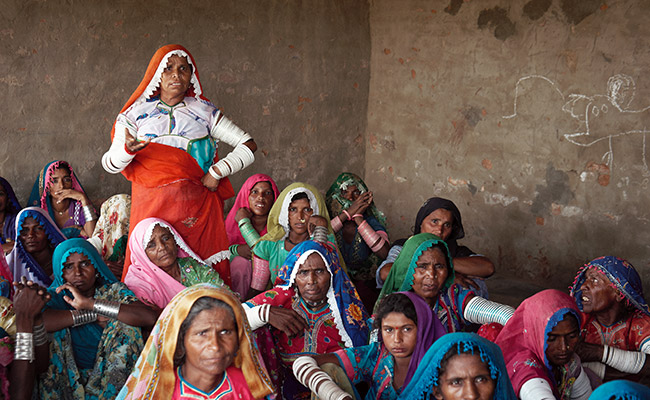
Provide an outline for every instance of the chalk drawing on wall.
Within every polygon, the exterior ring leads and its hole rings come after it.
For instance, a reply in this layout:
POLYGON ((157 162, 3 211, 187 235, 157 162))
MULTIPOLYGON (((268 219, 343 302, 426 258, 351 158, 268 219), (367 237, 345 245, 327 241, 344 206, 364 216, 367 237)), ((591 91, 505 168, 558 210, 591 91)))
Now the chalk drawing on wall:
POLYGON ((650 129, 646 128, 646 121, 650 116, 650 106, 639 109, 629 107, 636 94, 636 85, 633 78, 624 74, 618 74, 609 78, 607 85, 607 93, 591 95, 573 93, 565 96, 554 81, 542 75, 530 75, 521 77, 516 83, 514 97, 512 114, 503 116, 504 119, 511 119, 516 117, 518 112, 517 105, 521 84, 528 80, 540 80, 550 85, 563 101, 562 111, 568 114, 580 123, 580 129, 562 135, 572 144, 583 147, 589 147, 597 143, 606 141, 609 149, 601 158, 611 169, 614 161, 614 153, 612 143, 614 138, 638 134, 642 136, 641 157, 644 170, 649 171, 646 159, 646 134, 650 133, 650 129))

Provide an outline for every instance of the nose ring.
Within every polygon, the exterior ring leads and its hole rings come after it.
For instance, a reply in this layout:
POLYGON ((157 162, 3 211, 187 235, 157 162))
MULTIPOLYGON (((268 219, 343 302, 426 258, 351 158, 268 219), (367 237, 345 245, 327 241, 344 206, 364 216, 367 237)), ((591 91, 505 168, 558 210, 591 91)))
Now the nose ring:
POLYGON ((300 219, 301 224, 302 223, 305 223, 306 220, 304 219, 300 219))

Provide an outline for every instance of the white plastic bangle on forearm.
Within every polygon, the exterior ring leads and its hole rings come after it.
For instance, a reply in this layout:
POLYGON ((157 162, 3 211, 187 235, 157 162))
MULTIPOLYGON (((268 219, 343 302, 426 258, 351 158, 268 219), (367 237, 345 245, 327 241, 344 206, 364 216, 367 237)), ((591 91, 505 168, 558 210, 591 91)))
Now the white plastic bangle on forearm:
POLYGON ((483 324, 495 322, 505 325, 510 318, 514 313, 515 309, 510 306, 490 301, 478 296, 474 296, 467 304, 463 313, 465 320, 472 323, 483 324))
POLYGON ((636 374, 640 372, 644 365, 646 360, 646 354, 639 351, 629 351, 616 348, 605 345, 603 351, 602 362, 611 367, 619 371, 632 374, 636 374))

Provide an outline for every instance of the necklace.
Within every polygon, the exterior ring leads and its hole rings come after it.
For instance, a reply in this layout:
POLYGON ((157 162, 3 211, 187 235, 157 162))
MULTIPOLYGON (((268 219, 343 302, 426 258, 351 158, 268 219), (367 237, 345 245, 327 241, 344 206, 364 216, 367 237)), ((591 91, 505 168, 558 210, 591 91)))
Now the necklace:
POLYGON ((286 240, 290 243, 295 246, 299 244, 297 243, 301 243, 300 242, 296 243, 294 242, 287 236, 286 240))

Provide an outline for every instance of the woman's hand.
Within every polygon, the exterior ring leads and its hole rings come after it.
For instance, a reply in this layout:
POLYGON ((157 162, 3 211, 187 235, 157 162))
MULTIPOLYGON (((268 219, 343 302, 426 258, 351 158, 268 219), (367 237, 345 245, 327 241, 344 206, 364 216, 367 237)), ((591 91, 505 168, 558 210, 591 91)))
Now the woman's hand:
POLYGON ((244 207, 243 207, 238 210, 237 211, 234 218, 237 223, 239 223, 241 219, 248 218, 252 218, 253 214, 248 208, 244 207))
POLYGON ((95 299, 83 296, 79 290, 74 286, 69 283, 65 283, 57 288, 56 291, 57 294, 66 289, 70 291, 74 298, 73 299, 66 295, 63 296, 64 300, 74 308, 78 310, 93 310, 95 299))
POLYGON ((219 180, 215 178, 208 172, 202 177, 201 181, 203 185, 211 191, 216 191, 219 183, 219 180))
POLYGON ((241 245, 237 245, 237 254, 242 257, 249 260, 252 258, 252 252, 249 246, 245 244, 241 245))
POLYGON ((455 275, 454 283, 456 283, 460 285, 466 289, 470 289, 474 288, 478 290, 480 289, 478 285, 470 278, 464 274, 460 273, 456 270, 455 275))
POLYGON ((317 215, 312 215, 309 219, 308 229, 308 233, 311 237, 314 231, 316 226, 321 226, 327 228, 328 226, 328 222, 324 217, 317 215))
POLYGON ((595 344, 586 343, 581 340, 578 344, 575 351, 579 355, 581 362, 592 362, 597 361, 601 363, 604 349, 604 346, 595 344))
POLYGON ((13 305, 17 320, 17 324, 22 326, 17 326, 18 329, 31 328, 36 318, 40 315, 41 311, 45 305, 51 298, 51 296, 46 289, 22 276, 21 283, 14 282, 15 292, 13 305))
POLYGON ((78 201, 82 203, 82 207, 90 204, 88 197, 82 192, 72 189, 62 189, 50 194, 58 198, 57 203, 58 205, 66 198, 78 201))
MULTIPOLYGON (((368 191, 369 192, 362 193, 352 204, 348 209, 348 213, 352 216, 356 214, 363 214, 372 202, 373 198, 372 192, 368 191)), ((363 222, 363 219, 360 221, 363 222)))
POLYGON ((132 154, 144 149, 151 141, 151 139, 147 139, 146 141, 138 141, 125 127, 125 145, 128 152, 132 154))
POLYGON ((281 307, 271 306, 269 313, 269 324, 279 330, 283 332, 290 337, 295 336, 303 332, 308 326, 305 320, 293 310, 281 307))

